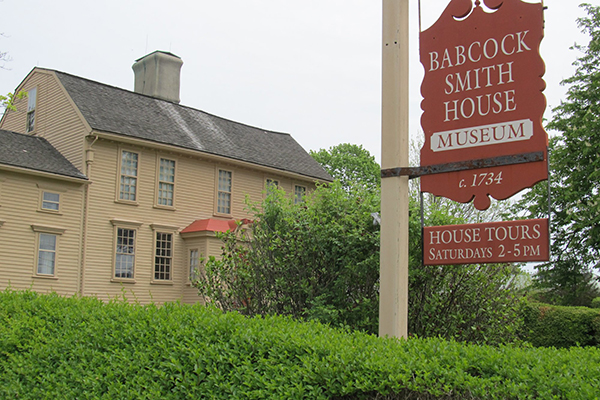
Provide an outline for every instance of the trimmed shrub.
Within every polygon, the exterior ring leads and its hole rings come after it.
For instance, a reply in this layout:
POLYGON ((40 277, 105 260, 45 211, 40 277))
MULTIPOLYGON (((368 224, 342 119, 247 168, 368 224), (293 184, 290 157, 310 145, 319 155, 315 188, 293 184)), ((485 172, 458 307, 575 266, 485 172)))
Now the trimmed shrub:
POLYGON ((525 321, 523 338, 534 346, 565 348, 575 346, 598 346, 600 342, 600 311, 584 307, 574 307, 556 306, 539 303, 528 303, 523 306, 524 321, 525 321))
MULTIPOLYGON (((336 181, 326 187, 321 185, 298 205, 281 190, 272 190, 261 204, 248 203, 253 222, 249 230, 242 229, 219 236, 224 242, 221 258, 209 257, 200 270, 195 284, 206 301, 226 311, 236 311, 249 316, 279 314, 374 333, 378 332, 379 295, 380 227, 374 225, 371 213, 380 207, 379 191, 358 186, 349 190, 336 181)), ((508 343, 514 341, 522 323, 512 286, 519 268, 515 265, 499 264, 424 266, 422 260, 420 211, 418 203, 411 201, 409 236, 410 242, 408 319, 408 333, 422 337, 439 337, 480 344, 508 343)), ((465 219, 456 216, 456 209, 449 203, 434 203, 428 209, 428 225, 465 224, 465 219)))
POLYGON ((592 300, 591 305, 592 308, 600 308, 600 297, 597 297, 592 300))
POLYGON ((266 317, 248 318, 236 313, 222 313, 218 309, 174 304, 142 306, 116 301, 106 304, 91 298, 73 298, 6 291, 0 294, 0 399, 201 399, 387 399, 595 399, 600 391, 600 350, 593 348, 560 349, 476 346, 438 339, 383 339, 363 333, 349 333, 314 322, 301 323, 286 317, 266 317))

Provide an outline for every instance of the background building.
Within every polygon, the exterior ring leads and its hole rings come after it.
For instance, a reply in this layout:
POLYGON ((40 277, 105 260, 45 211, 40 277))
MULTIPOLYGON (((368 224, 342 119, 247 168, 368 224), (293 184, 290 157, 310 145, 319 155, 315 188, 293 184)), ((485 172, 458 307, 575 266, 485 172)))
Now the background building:
POLYGON ((173 54, 157 51, 140 59, 134 64, 135 88, 132 92, 53 70, 34 68, 15 91, 26 91, 29 96, 16 102, 17 111, 6 111, 0 123, 0 287, 29 288, 69 295, 77 293, 107 299, 127 293, 140 303, 174 301, 194 302, 198 300, 196 289, 190 286, 190 274, 201 256, 218 255, 221 251, 215 232, 228 230, 247 217, 244 199, 260 200, 267 184, 276 184, 298 200, 319 181, 326 182, 332 179, 289 134, 272 132, 231 121, 179 104, 179 77, 182 60, 173 54))

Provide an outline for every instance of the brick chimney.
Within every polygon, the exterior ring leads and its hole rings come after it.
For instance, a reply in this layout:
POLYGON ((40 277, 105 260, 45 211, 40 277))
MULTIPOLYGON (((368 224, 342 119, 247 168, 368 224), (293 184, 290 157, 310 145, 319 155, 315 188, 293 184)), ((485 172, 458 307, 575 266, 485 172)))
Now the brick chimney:
POLYGON ((180 72, 183 62, 180 57, 170 53, 162 51, 156 51, 136 60, 132 67, 134 72, 134 92, 147 95, 157 98, 176 103, 180 103, 180 72))

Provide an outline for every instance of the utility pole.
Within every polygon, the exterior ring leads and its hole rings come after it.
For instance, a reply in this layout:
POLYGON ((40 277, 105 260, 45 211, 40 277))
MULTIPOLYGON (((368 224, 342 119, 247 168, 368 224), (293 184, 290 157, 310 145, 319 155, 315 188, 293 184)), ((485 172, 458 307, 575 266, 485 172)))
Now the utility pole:
MULTIPOLYGON (((382 84, 382 169, 401 167, 408 167, 409 161, 409 15, 408 0, 383 0, 382 84)), ((379 336, 402 337, 406 338, 408 329, 408 271, 409 249, 408 245, 409 219, 409 189, 408 176, 395 176, 382 179, 381 190, 381 231, 379 336)))

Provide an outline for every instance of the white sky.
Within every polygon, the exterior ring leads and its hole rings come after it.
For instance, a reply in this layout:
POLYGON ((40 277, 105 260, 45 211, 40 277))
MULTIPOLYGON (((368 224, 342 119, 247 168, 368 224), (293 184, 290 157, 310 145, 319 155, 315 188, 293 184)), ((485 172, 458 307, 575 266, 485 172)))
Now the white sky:
MULTIPOLYGON (((181 103, 229 119, 270 130, 290 133, 306 150, 326 148, 345 142, 361 144, 380 160, 381 54, 381 0, 160 0, 0 0, 0 51, 8 51, 12 59, 0 71, 0 93, 12 92, 34 66, 55 69, 129 90, 133 90, 133 74, 131 66, 136 59, 155 50, 170 51, 183 59, 181 82, 181 103)), ((574 43, 588 43, 577 27, 576 18, 585 15, 577 0, 546 0, 546 30, 541 52, 546 64, 546 96, 550 108, 558 105, 566 90, 558 83, 573 74, 572 64, 577 54, 568 48, 574 43)), ((413 138, 420 134, 420 84, 423 74, 418 55, 418 0, 410 0, 411 22, 411 110, 410 133, 413 138)), ((431 25, 448 4, 448 0, 421 0, 423 30, 431 25)), ((599 6, 600 0, 586 0, 599 6)))

